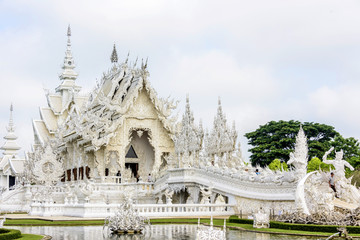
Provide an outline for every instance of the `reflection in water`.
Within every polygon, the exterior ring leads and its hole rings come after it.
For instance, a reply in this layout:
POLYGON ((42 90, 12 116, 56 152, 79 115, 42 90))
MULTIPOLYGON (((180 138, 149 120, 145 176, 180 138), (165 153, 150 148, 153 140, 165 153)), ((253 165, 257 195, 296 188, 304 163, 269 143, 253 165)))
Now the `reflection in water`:
MULTIPOLYGON (((54 240, 166 240, 171 239, 192 240, 196 239, 196 235, 197 225, 152 225, 151 228, 146 228, 144 234, 134 235, 120 235, 104 236, 103 227, 101 226, 84 226, 62 227, 44 226, 22 227, 6 227, 17 229, 24 233, 28 233, 46 235, 52 236, 54 240)), ((300 236, 273 235, 264 233, 242 232, 244 231, 229 230, 227 233, 227 240, 248 240, 252 239, 261 240, 284 240, 288 239, 303 240, 314 240, 319 238, 315 238, 300 236)))

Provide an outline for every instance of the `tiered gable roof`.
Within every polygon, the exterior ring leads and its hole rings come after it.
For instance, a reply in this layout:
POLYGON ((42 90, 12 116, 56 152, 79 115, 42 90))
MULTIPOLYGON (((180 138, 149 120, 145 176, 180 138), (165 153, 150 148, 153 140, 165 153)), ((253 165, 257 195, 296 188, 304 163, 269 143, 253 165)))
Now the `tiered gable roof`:
POLYGON ((90 142, 88 150, 95 150, 104 145, 108 144, 111 138, 116 135, 116 129, 121 126, 127 113, 132 107, 142 91, 146 92, 156 111, 158 118, 170 135, 174 133, 175 129, 174 122, 176 120, 171 118, 172 110, 176 107, 174 101, 170 101, 158 98, 156 91, 152 88, 147 78, 149 74, 147 70, 147 64, 143 62, 139 68, 134 64, 129 64, 127 60, 123 63, 119 64, 113 61, 113 65, 109 71, 103 75, 101 82, 92 93, 86 106, 80 114, 73 113, 64 126, 64 132, 63 137, 68 140, 80 137, 84 143, 90 142))

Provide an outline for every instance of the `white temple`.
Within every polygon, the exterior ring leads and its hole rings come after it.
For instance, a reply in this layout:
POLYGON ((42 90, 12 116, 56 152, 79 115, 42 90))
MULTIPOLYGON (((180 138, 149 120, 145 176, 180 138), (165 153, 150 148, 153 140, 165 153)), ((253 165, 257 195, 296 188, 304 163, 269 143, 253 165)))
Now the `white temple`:
POLYGON ((19 151, 21 148, 16 141, 17 137, 15 133, 15 126, 13 120, 13 106, 11 103, 10 112, 10 116, 9 123, 7 127, 7 134, 4 138, 5 142, 1 148, 4 152, 2 157, 0 159, 0 192, 7 191, 16 184, 16 176, 22 173, 24 169, 24 163, 25 159, 18 156, 19 151))
MULTIPOLYGON (((54 92, 46 91, 47 107, 40 107, 40 120, 33 120, 34 138, 34 152, 28 153, 25 168, 14 190, 7 189, 0 197, 0 210, 27 211, 32 215, 51 216, 56 215, 86 217, 105 217, 124 201, 125 193, 133 199, 140 214, 148 216, 207 216, 212 215, 251 214, 261 207, 267 212, 276 212, 293 209, 300 204, 298 200, 299 184, 306 174, 307 156, 306 138, 301 128, 297 140, 296 149, 290 161, 296 168, 287 172, 275 172, 267 168, 260 169, 260 175, 255 173, 255 168, 243 162, 240 146, 237 142, 237 132, 234 124, 229 127, 219 99, 212 130, 204 130, 201 122, 196 124, 190 106, 189 98, 186 99, 185 111, 180 121, 172 114, 177 105, 177 101, 160 98, 151 86, 146 62, 131 64, 128 59, 119 64, 115 45, 111 57, 111 65, 88 96, 79 94, 81 87, 76 84, 77 75, 71 49, 71 32, 69 27, 67 32, 68 40, 62 72, 59 77, 61 82, 54 92)), ((16 138, 13 134, 12 116, 8 128, 7 143, 2 147, 5 151, 0 167, 0 171, 4 171, 3 162, 9 162, 9 166, 15 162, 18 146, 14 145, 16 138)), ((21 169, 14 167, 12 174, 16 175, 21 169)))

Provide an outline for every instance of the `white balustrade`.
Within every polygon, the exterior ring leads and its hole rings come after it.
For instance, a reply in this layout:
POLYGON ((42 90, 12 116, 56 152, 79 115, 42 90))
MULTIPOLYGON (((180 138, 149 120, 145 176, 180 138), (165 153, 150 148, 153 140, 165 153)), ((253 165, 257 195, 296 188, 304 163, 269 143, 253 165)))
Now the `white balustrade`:
MULTIPOLYGON (((134 207, 139 213, 139 215, 147 217, 180 217, 185 216, 192 217, 199 216, 197 217, 214 216, 226 216, 234 214, 233 205, 227 204, 135 204, 134 207)), ((31 204, 31 208, 30 215, 49 216, 66 216, 81 217, 102 218, 113 215, 119 206, 118 204, 93 204, 89 203, 79 204, 65 204, 43 203, 36 202, 31 204)))

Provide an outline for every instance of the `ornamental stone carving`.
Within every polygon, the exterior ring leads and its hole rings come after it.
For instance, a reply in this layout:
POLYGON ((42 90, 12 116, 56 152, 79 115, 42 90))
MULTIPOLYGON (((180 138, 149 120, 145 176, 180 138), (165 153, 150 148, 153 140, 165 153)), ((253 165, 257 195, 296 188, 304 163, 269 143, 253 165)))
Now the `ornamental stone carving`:
POLYGON ((40 147, 36 149, 41 153, 35 155, 40 156, 40 158, 36 159, 35 160, 33 171, 34 178, 40 183, 45 183, 45 185, 50 185, 60 181, 60 180, 64 173, 64 169, 62 165, 57 159, 50 145, 47 145, 44 149, 40 148, 40 147))

